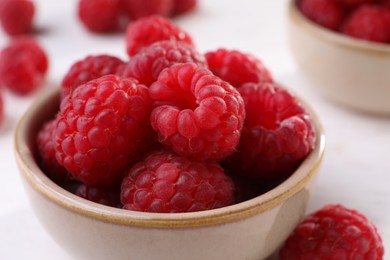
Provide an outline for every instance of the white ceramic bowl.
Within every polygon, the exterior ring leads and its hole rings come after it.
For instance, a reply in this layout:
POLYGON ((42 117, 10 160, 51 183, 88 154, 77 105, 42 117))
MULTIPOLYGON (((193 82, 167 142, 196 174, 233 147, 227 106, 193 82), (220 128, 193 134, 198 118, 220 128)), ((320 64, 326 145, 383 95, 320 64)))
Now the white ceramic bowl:
POLYGON ((390 114, 390 44, 383 44, 355 39, 324 28, 307 19, 297 8, 296 0, 290 0, 288 8, 288 37, 293 56, 305 77, 311 82, 311 85, 333 100, 339 103, 355 109, 372 113, 383 114, 390 114))
POLYGON ((73 257, 80 259, 131 259, 144 260, 157 259, 161 260, 186 259, 219 260, 264 259, 279 247, 304 215, 309 197, 309 185, 319 166, 324 152, 325 139, 318 118, 312 113, 318 137, 314 150, 290 178, 272 190, 260 196, 238 204, 218 209, 191 213, 173 214, 136 212, 114 208, 94 203, 81 198, 63 189, 47 178, 38 166, 34 158, 34 141, 38 130, 44 121, 52 118, 58 109, 59 91, 55 90, 44 95, 31 107, 20 121, 15 134, 15 153, 25 188, 37 217, 53 239, 73 257))

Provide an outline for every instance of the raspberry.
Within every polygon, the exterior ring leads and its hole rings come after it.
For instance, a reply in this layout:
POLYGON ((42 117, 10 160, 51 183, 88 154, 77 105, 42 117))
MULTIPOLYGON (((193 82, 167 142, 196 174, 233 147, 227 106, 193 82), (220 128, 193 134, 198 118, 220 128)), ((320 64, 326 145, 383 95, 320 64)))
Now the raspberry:
POLYGON ((390 8, 390 0, 382 0, 380 3, 381 6, 388 8, 390 8))
POLYGON ((197 0, 175 0, 174 3, 173 15, 178 15, 183 14, 192 10, 196 8, 197 4, 197 0))
POLYGON ((252 177, 258 180, 265 181, 279 180, 290 175, 314 147, 315 135, 311 121, 308 115, 302 106, 294 96, 286 90, 274 84, 265 83, 261 84, 248 83, 241 87, 239 91, 245 103, 246 117, 241 136, 240 144, 236 153, 229 158, 226 163, 232 172, 252 177))
POLYGON ((35 9, 33 2, 25 0, 0 0, 0 18, 3 29, 8 35, 13 36, 30 33, 32 29, 33 20, 35 9))
POLYGON ((169 16, 172 12, 174 5, 174 0, 147 0, 149 1, 141 0, 123 0, 124 8, 127 14, 131 20, 135 20, 152 15, 169 16))
POLYGON ((72 65, 70 69, 65 76, 62 82, 62 91, 61 96, 63 97, 69 94, 77 87, 91 80, 93 80, 105 75, 112 74, 121 75, 124 67, 124 62, 118 58, 112 56, 106 55, 97 55, 95 56, 88 56, 72 65))
POLYGON ((377 0, 338 0, 341 4, 348 8, 353 8, 364 4, 368 4, 377 2, 377 0))
POLYGON ((79 18, 86 28, 92 32, 101 33, 112 31, 117 27, 119 22, 120 8, 120 0, 80 0, 78 7, 78 14, 79 18))
POLYGON ((149 134, 150 99, 148 89, 143 85, 139 84, 133 79, 125 79, 112 75, 107 75, 80 86, 62 100, 59 113, 56 117, 58 121, 56 131, 55 141, 56 157, 59 163, 72 173, 75 178, 85 184, 93 186, 110 186, 117 183, 123 170, 142 155, 142 151, 149 143, 149 134))
POLYGON ((82 184, 80 184, 77 188, 75 194, 78 196, 88 200, 94 202, 104 205, 114 207, 120 207, 119 191, 115 189, 110 189, 99 187, 95 187, 82 184))
POLYGON ((239 87, 246 83, 253 82, 253 83, 268 82, 273 82, 272 76, 268 70, 263 64, 263 63, 252 55, 243 53, 239 51, 235 50, 218 49, 218 50, 209 52, 205 54, 206 59, 210 70, 217 76, 233 85, 235 87, 239 87))
POLYGON ((48 64, 47 56, 41 47, 35 40, 28 38, 20 38, 13 41, 5 48, 0 53, 0 83, 16 93, 22 95, 28 94, 41 85, 47 72, 48 64))
POLYGON ((230 178, 225 173, 218 163, 201 163, 170 153, 162 151, 158 151, 151 154, 141 162, 132 167, 127 176, 123 180, 121 188, 121 201, 125 209, 140 211, 165 213, 184 212, 190 212, 208 210, 228 206, 234 202, 234 187, 230 178))
POLYGON ((160 16, 152 16, 143 18, 129 24, 126 34, 126 40, 127 52, 129 56, 133 56, 135 54, 141 49, 153 43, 158 41, 169 40, 184 42, 188 44, 193 46, 193 42, 190 36, 180 28, 173 24, 171 21, 160 16))
POLYGON ((308 18, 316 23, 325 27, 331 30, 337 30, 341 24, 345 16, 345 12, 341 4, 336 0, 301 0, 298 5, 301 12, 308 18))
POLYGON ((178 63, 194 62, 200 67, 207 67, 204 57, 197 52, 193 47, 181 42, 171 41, 160 41, 162 42, 157 42, 143 49, 131 58, 124 70, 123 77, 132 77, 138 80, 139 82, 148 86, 157 80, 158 76, 162 70, 178 63))
POLYGON ((209 70, 197 67, 193 62, 175 65, 161 72, 157 81, 150 86, 150 93, 155 106, 151 116, 151 124, 158 134, 161 141, 165 146, 173 150, 179 155, 191 157, 197 160, 219 160, 233 153, 239 141, 240 134, 245 116, 244 103, 238 91, 230 85, 212 74, 209 70))
POLYGON ((307 217, 295 230, 286 241, 279 254, 281 260, 320 259, 367 259, 379 260, 383 259, 384 251, 382 240, 376 228, 367 218, 357 211, 348 209, 340 205, 328 205, 307 217))
POLYGON ((69 181, 71 178, 71 176, 67 170, 62 166, 58 162, 55 156, 55 145, 54 141, 56 125, 57 121, 55 120, 51 120, 43 125, 39 131, 36 140, 38 151, 39 163, 44 173, 52 180, 57 183, 63 183, 69 181))
POLYGON ((390 42, 390 10, 386 8, 378 6, 371 5, 366 5, 358 8, 350 14, 342 26, 341 32, 349 36, 356 38, 383 43, 390 42))

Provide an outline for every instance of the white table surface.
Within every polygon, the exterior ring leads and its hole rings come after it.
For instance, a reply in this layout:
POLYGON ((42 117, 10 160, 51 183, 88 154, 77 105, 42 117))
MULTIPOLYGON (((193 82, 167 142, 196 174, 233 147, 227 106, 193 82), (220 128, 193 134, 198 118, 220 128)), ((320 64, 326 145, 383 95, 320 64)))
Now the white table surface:
MULTIPOLYGON (((285 23, 286 0, 271 1, 247 0, 201 0, 201 5, 197 12, 180 18, 175 21, 192 35, 200 51, 204 52, 221 47, 234 48, 255 54, 270 68, 276 80, 292 89, 311 104, 319 115, 326 130, 327 142, 327 149, 323 164, 314 183, 313 194, 308 211, 310 212, 329 203, 340 203, 348 207, 359 210, 375 223, 381 233, 386 251, 390 249, 390 118, 378 117, 357 113, 335 105, 311 88, 297 69, 290 54, 286 40, 285 23)), ((18 120, 31 103, 43 89, 28 97, 17 97, 5 91, 3 96, 5 103, 5 119, 0 131, 0 259, 72 259, 49 236, 41 226, 33 213, 26 195, 23 189, 13 154, 13 133, 18 120)), ((76 15, 76 0, 58 1, 36 0, 37 14, 36 24, 41 30, 37 37, 46 49, 50 59, 50 70, 45 88, 58 85, 65 72, 74 61, 90 54, 108 53, 126 59, 124 38, 124 34, 104 35, 94 35, 87 32, 80 24, 76 15)), ((2 48, 8 40, 7 36, 0 31, 0 47, 2 48)))

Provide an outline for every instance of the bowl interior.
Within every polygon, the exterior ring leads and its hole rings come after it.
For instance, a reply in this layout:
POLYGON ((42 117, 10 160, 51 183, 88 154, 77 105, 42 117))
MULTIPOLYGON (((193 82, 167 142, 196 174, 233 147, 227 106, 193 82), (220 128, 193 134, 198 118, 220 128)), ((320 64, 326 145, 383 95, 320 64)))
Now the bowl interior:
POLYGON ((135 226, 160 228, 181 227, 199 227, 227 223, 250 217, 268 210, 280 204, 302 189, 310 180, 318 169, 324 152, 325 138, 318 117, 308 105, 302 102, 311 115, 315 126, 317 137, 315 148, 292 175, 282 183, 273 189, 259 196, 249 200, 229 206, 212 210, 187 213, 177 213, 173 214, 161 213, 151 213, 137 212, 105 206, 81 198, 67 191, 50 180, 41 170, 35 160, 34 149, 35 137, 39 129, 44 122, 53 118, 59 107, 59 89, 54 87, 44 94, 33 104, 20 121, 15 133, 15 153, 17 161, 23 176, 33 188, 55 203, 76 212, 93 218, 115 223, 135 226))

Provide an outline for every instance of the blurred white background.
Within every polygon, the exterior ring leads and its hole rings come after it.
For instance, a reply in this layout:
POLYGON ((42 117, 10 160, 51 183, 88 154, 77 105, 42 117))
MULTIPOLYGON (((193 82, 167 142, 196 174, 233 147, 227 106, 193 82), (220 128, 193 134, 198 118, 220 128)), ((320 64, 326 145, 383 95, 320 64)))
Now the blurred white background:
MULTIPOLYGON (((334 104, 314 91, 297 70, 289 51, 285 28, 287 0, 272 1, 260 0, 201 0, 197 11, 175 19, 180 26, 191 34, 200 51, 204 52, 222 47, 237 49, 254 54, 268 66, 277 81, 293 90, 312 105, 322 120, 327 136, 327 149, 323 164, 313 187, 313 194, 308 213, 329 203, 338 203, 360 211, 376 224, 383 238, 386 250, 390 250, 390 148, 390 118, 370 116, 345 109, 334 104)), ((47 51, 50 61, 50 71, 44 88, 28 97, 17 97, 3 90, 6 116, 0 131, 0 259, 71 259, 45 232, 35 217, 23 189, 13 154, 13 133, 18 120, 34 99, 47 88, 57 87, 70 65, 89 54, 99 54, 106 53, 126 59, 124 34, 98 35, 87 32, 78 20, 76 9, 77 1, 73 0, 62 1, 36 0, 36 24, 40 32, 36 37, 47 51)), ((0 49, 9 41, 8 37, 0 29, 0 49)))

